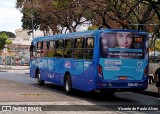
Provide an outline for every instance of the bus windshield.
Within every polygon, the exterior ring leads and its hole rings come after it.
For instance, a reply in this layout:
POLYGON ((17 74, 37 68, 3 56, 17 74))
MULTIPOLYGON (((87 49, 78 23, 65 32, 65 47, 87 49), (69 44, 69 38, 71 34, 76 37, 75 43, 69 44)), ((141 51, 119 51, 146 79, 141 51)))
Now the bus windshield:
POLYGON ((148 49, 148 41, 146 39, 147 36, 145 34, 141 34, 128 32, 115 32, 113 33, 101 33, 100 38, 100 57, 103 58, 123 58, 130 59, 128 58, 135 59, 145 59, 143 58, 147 57, 147 53, 145 53, 148 49))

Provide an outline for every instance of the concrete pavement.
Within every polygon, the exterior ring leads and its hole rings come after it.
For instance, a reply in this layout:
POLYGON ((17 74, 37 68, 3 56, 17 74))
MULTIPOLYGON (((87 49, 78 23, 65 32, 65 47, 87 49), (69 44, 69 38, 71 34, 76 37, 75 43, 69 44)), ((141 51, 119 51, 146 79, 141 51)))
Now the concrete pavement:
POLYGON ((146 95, 157 97, 158 97, 158 89, 155 84, 156 83, 151 83, 153 84, 148 84, 148 88, 144 91, 139 93, 146 95))
POLYGON ((80 100, 70 96, 68 96, 54 92, 53 92, 36 87, 33 87, 33 86, 20 83, 3 78, 0 78, 0 91, 1 89, 0 97, 0 101, 3 102, 38 102, 36 101, 41 102, 46 102, 63 101, 78 101, 80 100))
MULTIPOLYGON (((6 78, 0 78, 0 90, 2 91, 0 95, 0 105, 3 106, 12 106, 12 111, 13 109, 13 107, 17 106, 22 107, 22 106, 27 107, 34 107, 34 106, 42 108, 42 110, 52 110, 48 108, 49 105, 53 106, 50 108, 54 108, 53 111, 49 111, 50 113, 51 114, 55 112, 57 114, 58 114, 54 109, 56 108, 63 109, 57 106, 63 105, 65 110, 66 107, 64 106, 68 106, 70 105, 73 107, 68 107, 73 109, 77 108, 73 105, 87 106, 89 106, 84 109, 88 110, 95 109, 97 109, 97 111, 89 111, 89 113, 93 114, 94 113, 96 112, 97 114, 106 113, 114 113, 116 114, 115 111, 112 111, 104 109, 102 109, 106 111, 103 111, 98 112, 99 109, 100 111, 102 107, 99 107, 99 105, 96 105, 94 103, 84 100, 77 98, 73 96, 69 96, 52 91, 53 92, 39 88, 29 85, 24 84, 17 82, 5 79, 6 78), (92 108, 88 107, 91 106, 92 108), (22 88, 24 89, 19 89, 22 88)), ((156 97, 158 96, 157 89, 155 85, 156 84, 149 84, 147 89, 139 94, 143 94, 156 97)), ((3 70, 3 72, 25 74, 29 74, 29 70, 3 70)), ((46 114, 49 112, 47 111, 43 111, 43 113, 45 112, 46 114)), ((19 114, 20 111, 16 111, 17 114, 19 114)), ((89 114, 87 110, 85 114, 89 114)), ((77 114, 77 111, 73 111, 76 113, 77 114)), ((121 113, 116 111, 119 114, 121 113)), ((100 104, 100 105, 104 105, 102 104, 104 103, 100 104)), ((84 114, 84 110, 82 113, 84 114)), ((32 113, 36 114, 35 112, 32 113)), ((123 110, 122 113, 124 113, 123 110)), ((7 112, 6 112, 7 114, 9 113, 7 112)), ((39 114, 39 113, 40 112, 36 113, 39 114)), ((60 112, 62 111, 57 111, 60 112)), ((138 112, 133 112, 136 113, 138 112)), ((0 112, 1 114, 1 110, 0 112)))
MULTIPOLYGON (((148 84, 148 88, 144 91, 139 93, 142 94, 143 94, 151 96, 158 97, 158 90, 155 84, 156 83, 151 83, 153 84, 148 84)), ((13 73, 14 75, 14 73, 23 74, 29 74, 29 70, 3 70, 3 72, 13 73)))
MULTIPOLYGON (((29 66, 7 66, 5 67, 4 65, 0 65, 0 72, 7 72, 12 73, 25 74, 29 74, 29 66)), ((157 93, 158 90, 155 84, 156 83, 150 83, 152 84, 148 84, 148 88, 144 91, 139 93, 152 96, 158 97, 158 91, 157 93)))
MULTIPOLYGON (((93 105, 91 102, 76 98, 73 96, 69 96, 61 94, 54 92, 53 94, 53 90, 51 93, 50 91, 35 87, 28 85, 23 84, 13 81, 2 78, 0 78, 0 90, 3 91, 0 95, 0 105, 5 105, 10 106, 8 105, 29 106, 33 106, 33 105, 42 107, 46 105, 46 106, 51 105, 73 105, 93 105), (19 89, 19 88, 23 88, 24 89, 19 89), (13 102, 10 102, 11 101, 13 102)), ((15 67, 11 69, 1 69, 0 72, 6 72, 14 74, 14 73, 23 74, 29 74, 29 67, 25 66, 22 66, 21 69, 17 67, 15 67)), ((148 88, 144 91, 139 94, 143 94, 151 96, 158 97, 157 88, 153 82, 152 84, 148 84, 148 88)), ((104 113, 117 113, 114 111, 100 111, 101 112, 95 111, 87 111, 79 112, 75 111, 74 113, 87 113, 85 114, 92 113, 90 114, 95 113, 99 114, 104 113)), ((45 111, 46 114, 48 113, 50 114, 54 113, 58 114, 58 112, 56 111, 45 111)), ((19 114, 21 113, 17 111, 16 113, 19 114)), ((62 112, 65 114, 66 112, 66 111, 62 112)), ((39 111, 37 114, 41 114, 39 111)), ((36 112, 32 112, 35 114, 36 114, 36 112)), ((120 112, 116 112, 119 114, 120 114, 120 112)), ((62 113, 60 110, 59 113, 62 113)), ((68 110, 67 112, 70 113, 68 110)), ((72 111, 71 111, 72 113, 74 112, 72 111)), ((123 110, 122 113, 124 113, 123 110)), ((8 114, 8 112, 5 113, 8 114)), ((42 114, 44 113, 43 111, 42 114)), ((99 108, 97 109, 99 110, 99 108)), ((22 113, 24 113, 23 111, 22 113)), ((134 113, 136 113, 135 111, 134 113)))

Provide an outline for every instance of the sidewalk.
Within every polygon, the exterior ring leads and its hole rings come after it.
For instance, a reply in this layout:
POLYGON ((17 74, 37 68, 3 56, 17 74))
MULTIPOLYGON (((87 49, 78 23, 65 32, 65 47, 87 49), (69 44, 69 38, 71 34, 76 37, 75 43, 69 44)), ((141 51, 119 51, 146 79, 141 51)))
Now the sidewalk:
POLYGON ((156 83, 151 83, 153 84, 148 84, 148 88, 144 91, 139 93, 142 94, 151 96, 158 97, 158 89, 155 84, 156 83))
POLYGON ((0 97, 0 101, 1 103, 6 102, 38 102, 36 101, 41 102, 46 102, 63 101, 79 101, 79 99, 68 96, 54 92, 43 89, 29 85, 28 85, 21 83, 10 80, 4 78, 0 78, 0 88, 1 92, 0 97))

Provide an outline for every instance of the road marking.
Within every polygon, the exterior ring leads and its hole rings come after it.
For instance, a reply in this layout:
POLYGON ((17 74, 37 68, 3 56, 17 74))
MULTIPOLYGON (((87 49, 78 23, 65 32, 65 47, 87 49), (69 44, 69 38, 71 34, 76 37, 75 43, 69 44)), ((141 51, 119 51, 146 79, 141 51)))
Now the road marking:
POLYGON ((24 97, 28 96, 32 96, 36 97, 43 96, 53 96, 53 95, 46 93, 16 93, 17 95, 26 96, 24 97))

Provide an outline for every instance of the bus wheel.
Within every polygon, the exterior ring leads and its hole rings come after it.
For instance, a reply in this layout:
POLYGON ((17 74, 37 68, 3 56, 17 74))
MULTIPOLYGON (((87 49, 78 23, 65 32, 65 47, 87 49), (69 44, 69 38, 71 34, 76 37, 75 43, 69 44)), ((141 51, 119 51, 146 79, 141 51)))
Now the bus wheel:
POLYGON ((41 79, 40 72, 38 70, 37 75, 37 81, 38 85, 43 86, 44 85, 44 81, 42 80, 41 79))
POLYGON ((65 78, 64 87, 66 95, 67 94, 71 94, 72 84, 71 78, 69 74, 67 74, 65 78))
POLYGON ((113 96, 115 94, 115 90, 109 90, 104 89, 100 90, 100 93, 104 96, 113 96))

